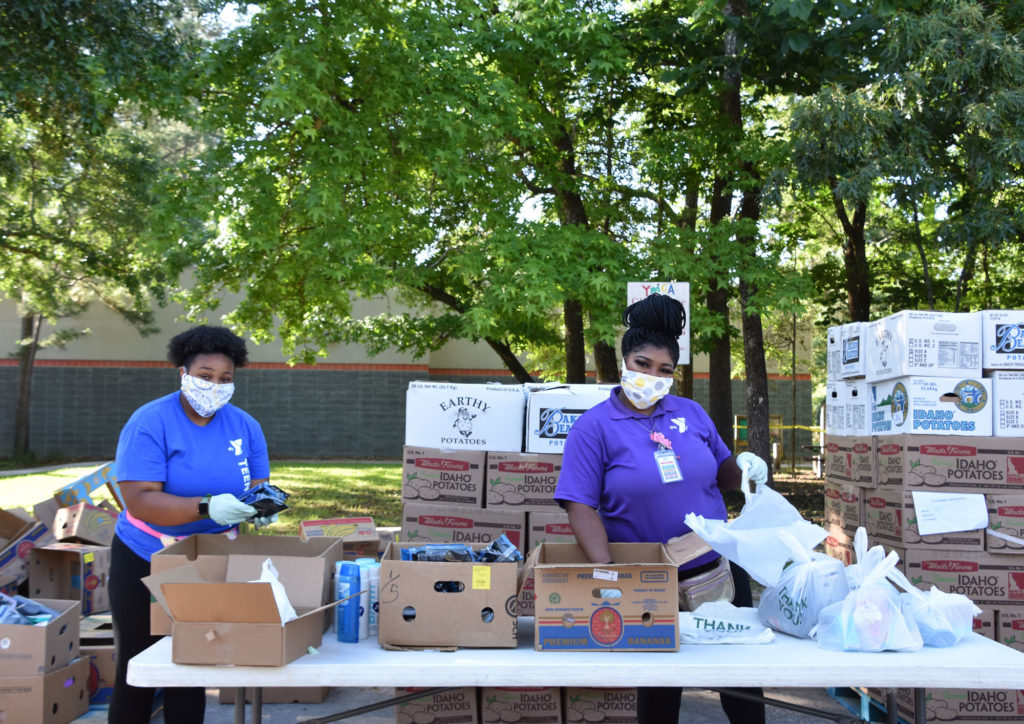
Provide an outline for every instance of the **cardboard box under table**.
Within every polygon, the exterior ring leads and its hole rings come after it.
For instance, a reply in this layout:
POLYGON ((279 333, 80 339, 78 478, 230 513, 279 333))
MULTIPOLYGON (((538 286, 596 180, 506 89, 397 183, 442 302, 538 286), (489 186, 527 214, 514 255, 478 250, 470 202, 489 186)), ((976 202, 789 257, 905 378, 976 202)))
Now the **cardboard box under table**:
POLYGON ((333 604, 322 605, 322 560, 315 558, 292 558, 287 563, 287 569, 278 568, 279 578, 298 617, 283 623, 270 583, 258 581, 266 555, 228 555, 224 578, 205 578, 194 563, 169 569, 142 579, 153 595, 172 619, 172 662, 187 664, 270 666, 282 666, 307 653, 310 647, 318 647, 330 621, 324 614, 333 604))
POLYGON ((678 651, 678 593, 677 568, 661 543, 611 543, 610 550, 614 564, 598 565, 591 563, 578 545, 567 543, 543 543, 531 553, 524 567, 524 578, 533 572, 535 583, 535 649, 543 650, 678 651), (617 590, 622 594, 616 598, 606 597, 602 594, 609 589, 617 590))
MULTIPOLYGON (((151 573, 155 575, 169 569, 191 564, 195 566, 205 581, 226 581, 228 557, 243 555, 257 557, 261 566, 264 558, 270 557, 283 579, 291 577, 293 559, 302 567, 297 570, 308 571, 320 582, 321 591, 318 606, 333 599, 332 579, 335 562, 343 559, 344 552, 342 543, 336 538, 329 537, 313 538, 304 541, 295 536, 265 536, 243 535, 233 539, 224 535, 192 535, 165 548, 151 557, 151 573), (307 566, 306 560, 316 561, 307 566)), ((151 605, 150 628, 153 635, 171 635, 171 621, 161 606, 155 602, 151 605)))
MULTIPOLYGON (((378 623, 380 644, 386 648, 419 647, 453 647, 514 648, 517 644, 517 615, 516 610, 517 562, 486 563, 449 561, 441 562, 401 560, 401 551, 421 545, 416 543, 392 543, 385 551, 381 561, 378 623)), ((479 550, 487 546, 477 545, 472 549, 479 550)))
POLYGON ((89 710, 88 684, 89 666, 87 659, 78 658, 66 666, 43 675, 26 675, 0 678, 0 722, 15 724, 68 724, 89 710))
POLYGON ((43 625, 0 624, 0 677, 24 676, 48 673, 65 666, 79 656, 79 622, 81 606, 77 600, 36 599, 39 603, 58 611, 60 615, 43 625))

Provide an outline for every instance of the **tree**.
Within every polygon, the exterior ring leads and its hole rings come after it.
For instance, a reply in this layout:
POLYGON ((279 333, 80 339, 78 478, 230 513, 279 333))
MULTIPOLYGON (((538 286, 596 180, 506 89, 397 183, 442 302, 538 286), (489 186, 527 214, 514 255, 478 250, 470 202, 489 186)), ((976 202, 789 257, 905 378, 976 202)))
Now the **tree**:
POLYGON ((62 344, 77 333, 68 331, 42 336, 43 322, 76 315, 95 299, 118 311, 143 331, 149 330, 151 298, 160 299, 165 281, 160 266, 139 244, 158 162, 153 145, 141 137, 138 110, 159 106, 175 95, 168 79, 184 62, 196 36, 186 33, 185 9, 198 7, 186 2, 132 2, 121 0, 6 2, 0 14, 0 292, 17 302, 23 325, 18 354, 20 365, 13 451, 17 455, 29 454, 29 407, 32 368, 37 350, 49 344, 62 344))

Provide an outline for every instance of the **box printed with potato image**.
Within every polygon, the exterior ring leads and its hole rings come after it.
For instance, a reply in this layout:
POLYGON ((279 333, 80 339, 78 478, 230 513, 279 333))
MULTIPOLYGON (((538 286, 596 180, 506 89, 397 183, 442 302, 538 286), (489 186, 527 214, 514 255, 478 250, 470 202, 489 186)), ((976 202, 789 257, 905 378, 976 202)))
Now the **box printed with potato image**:
POLYGON ((479 451, 446 450, 405 445, 403 449, 402 503, 417 502, 458 505, 479 508, 483 507, 486 452, 479 451))
MULTIPOLYGON (((478 723, 477 691, 476 687, 463 687, 426 696, 395 704, 395 724, 474 724, 478 723)), ((395 698, 410 695, 425 689, 417 687, 401 687, 394 690, 395 698)))
POLYGON ((480 687, 480 707, 481 721, 485 724, 505 723, 510 724, 522 723, 537 724, 562 724, 561 690, 557 687, 480 687))
POLYGON ((554 494, 561 468, 562 454, 505 453, 488 452, 487 456, 486 507, 531 511, 560 511, 560 507, 554 499, 554 494))

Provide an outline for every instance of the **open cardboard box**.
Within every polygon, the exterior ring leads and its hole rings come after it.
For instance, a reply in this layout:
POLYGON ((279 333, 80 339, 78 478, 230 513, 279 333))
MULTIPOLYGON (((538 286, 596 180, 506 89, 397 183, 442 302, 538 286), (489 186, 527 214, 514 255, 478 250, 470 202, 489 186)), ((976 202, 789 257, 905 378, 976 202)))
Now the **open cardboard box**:
POLYGON ((77 658, 71 664, 45 674, 37 675, 24 675, 0 678, 0 722, 23 724, 68 724, 87 712, 89 708, 89 662, 83 658, 77 658))
POLYGON ((7 510, 0 510, 0 537, 4 542, 0 547, 0 591, 10 594, 16 593, 19 586, 28 576, 28 567, 30 552, 35 546, 42 546, 54 543, 55 539, 47 526, 18 507, 7 510))
POLYGON ((258 581, 265 556, 247 555, 228 555, 224 577, 206 578, 194 564, 168 569, 141 579, 172 620, 172 662, 184 664, 283 666, 307 653, 310 647, 319 647, 329 620, 324 613, 335 603, 323 605, 320 572, 323 561, 317 558, 290 559, 286 570, 278 569, 279 579, 299 617, 283 623, 270 583, 258 581))
MULTIPOLYGON (((333 599, 332 579, 335 563, 343 558, 343 544, 336 538, 313 538, 305 541, 296 536, 266 536, 244 535, 233 538, 220 534, 201 534, 191 536, 166 547, 151 557, 151 574, 155 575, 170 569, 193 564, 205 581, 227 581, 227 565, 229 556, 247 555, 257 557, 261 566, 264 558, 270 557, 281 576, 282 582, 292 577, 294 571, 308 571, 319 585, 320 595, 317 606, 333 599), (301 561, 314 561, 308 567, 301 561), (294 560, 299 567, 293 567, 294 560)), ((150 627, 152 635, 168 635, 172 633, 171 619, 155 601, 151 606, 150 627)))
POLYGON ((59 509, 55 514, 53 520, 53 529, 55 537, 60 541, 67 541, 106 546, 112 544, 118 514, 107 501, 105 507, 83 502, 59 509))
POLYGON ((580 547, 573 543, 543 543, 532 551, 523 568, 522 579, 526 580, 532 572, 535 586, 535 649, 540 650, 597 650, 678 651, 678 593, 677 566, 662 543, 611 543, 610 550, 614 564, 598 565, 590 562, 580 547), (602 592, 610 589, 621 591, 621 597, 603 597, 602 592))
POLYGON ((110 547, 60 542, 51 545, 33 548, 29 551, 29 590, 31 598, 77 599, 81 601, 81 613, 87 615, 108 611, 110 607, 109 589, 110 547))
POLYGON ((310 520, 300 522, 300 538, 304 541, 319 537, 337 538, 342 542, 344 559, 350 561, 363 557, 377 558, 380 547, 380 539, 372 516, 345 518, 310 520))
POLYGON ((58 611, 60 615, 43 625, 0 624, 0 677, 25 676, 48 673, 65 666, 79 656, 79 621, 81 614, 81 603, 76 600, 48 599, 35 599, 39 603, 58 611))
MULTIPOLYGON (((420 543, 391 543, 386 549, 381 561, 378 624, 379 643, 385 648, 456 648, 460 647, 511 648, 517 646, 517 619, 516 606, 517 562, 486 563, 456 562, 401 561, 401 549, 424 545, 420 543)), ((487 545, 477 545, 474 550, 484 549, 487 545)))

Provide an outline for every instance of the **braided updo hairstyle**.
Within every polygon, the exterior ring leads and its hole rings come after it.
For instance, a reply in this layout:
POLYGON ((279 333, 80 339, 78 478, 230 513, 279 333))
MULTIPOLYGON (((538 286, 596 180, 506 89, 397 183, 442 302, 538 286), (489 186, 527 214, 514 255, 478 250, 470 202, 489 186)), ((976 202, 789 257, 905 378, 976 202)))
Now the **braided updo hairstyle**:
POLYGON ((627 307, 623 312, 622 321, 627 328, 621 343, 621 350, 623 359, 635 350, 649 345, 668 350, 673 360, 673 364, 678 364, 680 354, 678 338, 682 333, 685 322, 685 312, 682 304, 674 298, 659 294, 651 295, 627 307))

